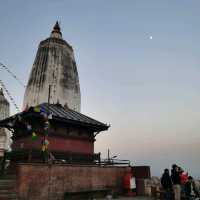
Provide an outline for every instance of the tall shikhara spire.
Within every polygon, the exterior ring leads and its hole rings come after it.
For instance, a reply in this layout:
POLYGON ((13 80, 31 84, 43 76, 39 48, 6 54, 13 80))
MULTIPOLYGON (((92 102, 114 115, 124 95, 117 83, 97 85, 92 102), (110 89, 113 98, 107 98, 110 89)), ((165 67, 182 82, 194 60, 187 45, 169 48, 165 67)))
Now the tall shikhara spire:
POLYGON ((37 105, 48 101, 48 95, 51 103, 59 103, 64 106, 74 110, 80 112, 81 106, 81 100, 79 80, 77 68, 74 56, 73 48, 64 40, 62 39, 62 35, 60 27, 57 21, 51 33, 50 37, 45 40, 40 42, 36 57, 34 62, 27 86, 24 97, 24 101, 23 106, 26 107, 37 105), (49 97, 49 85, 51 89, 49 97))

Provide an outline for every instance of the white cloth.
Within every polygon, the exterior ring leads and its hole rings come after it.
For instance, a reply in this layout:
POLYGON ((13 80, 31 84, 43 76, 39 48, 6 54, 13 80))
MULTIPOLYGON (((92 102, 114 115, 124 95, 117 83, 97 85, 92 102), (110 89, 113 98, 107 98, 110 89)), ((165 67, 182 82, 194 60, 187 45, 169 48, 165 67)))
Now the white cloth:
POLYGON ((136 189, 136 184, 135 177, 132 177, 130 180, 130 188, 132 189, 136 189))

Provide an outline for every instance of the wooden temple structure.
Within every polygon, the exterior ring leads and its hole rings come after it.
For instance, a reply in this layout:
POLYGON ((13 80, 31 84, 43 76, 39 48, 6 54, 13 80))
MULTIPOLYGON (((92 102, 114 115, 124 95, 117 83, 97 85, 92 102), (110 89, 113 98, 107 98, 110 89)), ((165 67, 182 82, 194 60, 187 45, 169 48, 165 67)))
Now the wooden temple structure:
POLYGON ((31 107, 27 110, 0 121, 0 126, 9 129, 13 134, 12 138, 13 142, 11 147, 13 151, 5 153, 11 161, 20 162, 31 162, 54 161, 68 163, 89 163, 100 162, 100 153, 96 154, 94 152, 94 148, 95 136, 102 131, 108 130, 109 126, 87 116, 58 104, 52 104, 44 103, 34 107, 31 107))

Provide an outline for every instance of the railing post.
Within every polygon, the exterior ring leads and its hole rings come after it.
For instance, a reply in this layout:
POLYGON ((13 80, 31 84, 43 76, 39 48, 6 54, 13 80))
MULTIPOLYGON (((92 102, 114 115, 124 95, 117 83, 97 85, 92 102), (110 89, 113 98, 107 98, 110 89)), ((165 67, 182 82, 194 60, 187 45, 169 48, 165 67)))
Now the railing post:
POLYGON ((5 155, 1 158, 0 165, 0 175, 3 175, 5 171, 5 164, 6 158, 6 154, 3 154, 5 155))
POLYGON ((101 152, 99 152, 98 155, 98 164, 101 165, 101 152))

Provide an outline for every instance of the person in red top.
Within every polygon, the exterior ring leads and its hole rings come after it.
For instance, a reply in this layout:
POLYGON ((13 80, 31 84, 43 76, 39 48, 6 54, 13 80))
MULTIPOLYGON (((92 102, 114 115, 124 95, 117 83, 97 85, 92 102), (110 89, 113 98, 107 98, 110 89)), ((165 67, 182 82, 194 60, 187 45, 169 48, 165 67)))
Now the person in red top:
POLYGON ((135 191, 136 187, 135 182, 135 178, 133 176, 133 172, 131 168, 128 172, 127 170, 127 172, 123 178, 123 187, 125 192, 127 196, 135 196, 135 191))
POLYGON ((180 175, 181 190, 181 193, 184 197, 185 195, 185 185, 188 181, 188 174, 186 171, 185 173, 183 169, 179 167, 180 175))
POLYGON ((181 182, 181 184, 185 185, 188 181, 188 173, 183 171, 182 169, 181 172, 180 176, 181 182))

